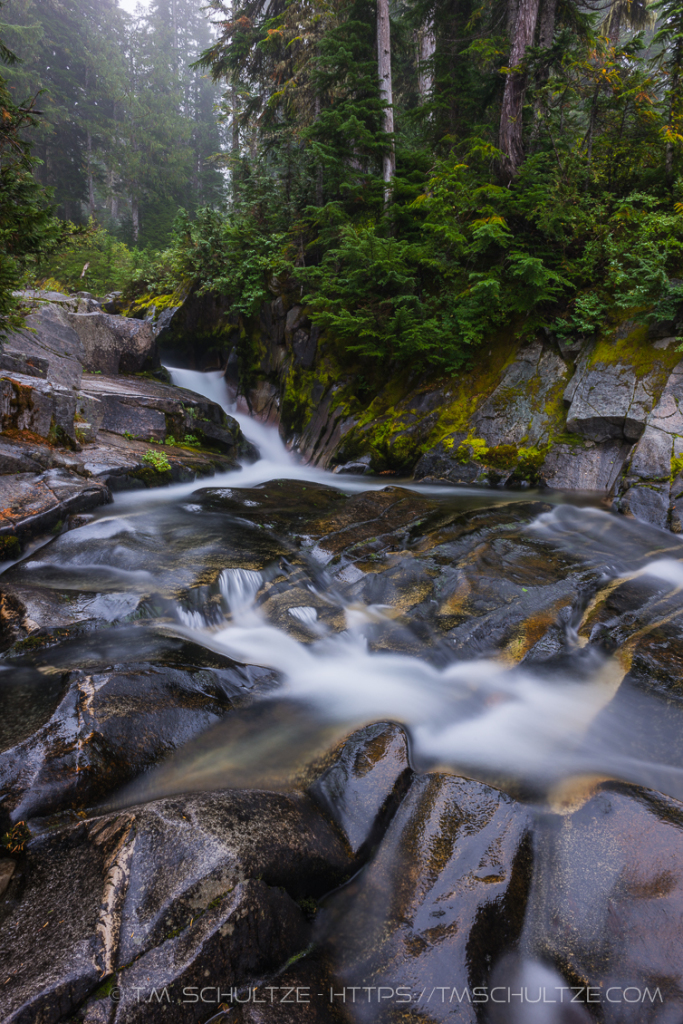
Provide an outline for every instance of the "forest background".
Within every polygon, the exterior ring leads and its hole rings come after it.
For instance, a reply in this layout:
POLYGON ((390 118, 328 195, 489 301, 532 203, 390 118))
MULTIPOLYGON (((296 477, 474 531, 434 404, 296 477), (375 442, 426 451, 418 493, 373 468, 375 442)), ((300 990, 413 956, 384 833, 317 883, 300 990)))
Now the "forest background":
POLYGON ((119 289, 127 298, 211 291, 224 297, 231 311, 248 319, 271 294, 273 281, 297 283, 313 320, 334 337, 341 353, 386 371, 387 364, 455 373, 498 331, 549 332, 562 342, 594 331, 615 313, 667 319, 683 298, 683 3, 676 0, 186 0, 155 0, 131 17, 110 0, 6 0, 0 10, 0 59, 0 331, 23 322, 18 288, 38 285, 103 293, 119 289))

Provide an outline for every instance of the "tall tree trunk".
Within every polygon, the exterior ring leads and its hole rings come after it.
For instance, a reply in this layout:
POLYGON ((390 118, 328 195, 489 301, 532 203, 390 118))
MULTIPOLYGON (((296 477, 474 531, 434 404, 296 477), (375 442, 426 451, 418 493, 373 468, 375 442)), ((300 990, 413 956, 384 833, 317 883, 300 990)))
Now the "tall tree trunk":
POLYGON ((545 49, 549 49, 552 45, 554 39, 557 7, 557 0, 543 0, 543 5, 541 11, 539 29, 539 46, 545 49))
POLYGON ((430 95, 433 87, 433 71, 430 63, 435 53, 435 37, 433 20, 431 17, 421 30, 419 44, 419 62, 418 89, 421 101, 426 102, 430 95))
MULTIPOLYGON (((680 35, 676 39, 669 97, 669 123, 672 131, 673 131, 677 108, 681 102, 679 96, 681 77, 681 66, 683 62, 683 42, 680 35)), ((674 152, 672 142, 668 139, 665 150, 665 164, 666 174, 669 181, 673 181, 673 162, 674 152)))
MULTIPOLYGON (((319 208, 323 205, 324 197, 323 186, 324 182, 323 177, 323 166, 321 162, 318 162, 316 169, 316 204, 319 208)), ((315 100, 315 120, 318 121, 321 113, 321 100, 319 95, 316 95, 315 100)))
POLYGON ((611 43, 616 46, 619 43, 621 27, 622 15, 621 5, 615 4, 609 18, 608 27, 608 36, 611 43))
MULTIPOLYGON (((378 63, 380 90, 380 97, 385 104, 383 129, 385 133, 393 135, 394 127, 391 57, 391 46, 389 12, 388 0, 377 0, 377 29, 378 63)), ((395 154, 393 140, 389 152, 385 154, 383 162, 383 177, 387 187, 395 173, 395 154)), ((388 186, 385 190, 385 199, 388 200, 388 186)))
MULTIPOLYGON (((538 46, 548 50, 552 45, 554 40, 557 5, 557 0, 542 0, 539 23, 538 46)), ((534 105, 534 124, 532 138, 534 144, 541 132, 543 98, 541 94, 542 89, 549 79, 550 65, 546 61, 537 73, 535 82, 536 94, 534 105)))
POLYGON ((95 201, 94 186, 92 164, 92 138, 89 129, 87 132, 87 168, 88 190, 89 216, 92 217, 95 211, 95 201))
MULTIPOLYGON (((503 155, 501 168, 503 177, 509 181, 514 177, 523 160, 523 128, 522 115, 526 85, 526 74, 513 70, 506 77, 501 113, 499 145, 503 155)), ((513 28, 509 66, 513 69, 522 63, 527 47, 533 45, 537 22, 540 0, 519 0, 516 21, 513 28)))
POLYGON ((133 232, 133 241, 134 245, 137 245, 139 234, 139 207, 137 198, 133 197, 131 200, 132 226, 133 232))

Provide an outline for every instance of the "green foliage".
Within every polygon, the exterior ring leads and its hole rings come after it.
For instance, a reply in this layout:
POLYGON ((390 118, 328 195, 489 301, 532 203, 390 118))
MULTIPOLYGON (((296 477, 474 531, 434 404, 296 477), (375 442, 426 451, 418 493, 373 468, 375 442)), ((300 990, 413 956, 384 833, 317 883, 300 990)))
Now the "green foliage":
POLYGON ((155 258, 147 257, 133 276, 132 286, 162 293, 172 291, 182 283, 191 282, 199 285, 201 293, 211 292, 231 298, 235 311, 247 315, 257 311, 262 301, 269 296, 267 284, 269 276, 286 273, 291 265, 285 254, 286 238, 284 234, 268 234, 259 232, 254 224, 238 216, 229 217, 215 209, 203 208, 192 222, 183 210, 176 218, 171 246, 155 258))
MULTIPOLYGON (((37 162, 25 137, 25 133, 39 124, 40 119, 34 111, 34 101, 28 99, 19 104, 12 98, 6 79, 0 75, 0 335, 23 326, 25 310, 21 309, 13 293, 21 287, 38 260, 57 244, 61 230, 50 209, 49 196, 43 191, 33 175, 37 162)), ((11 64, 17 64, 14 54, 3 44, 0 58, 11 64)))
POLYGON ((148 451, 142 458, 142 462, 150 466, 159 473, 165 473, 170 472, 171 466, 166 454, 162 452, 148 451))
POLYGON ((122 291, 128 284, 135 271, 139 258, 139 253, 130 250, 126 244, 118 240, 109 232, 91 219, 86 228, 79 228, 72 224, 68 225, 69 233, 64 243, 47 259, 42 261, 36 271, 38 278, 54 278, 70 291, 85 290, 101 296, 111 291, 122 291))

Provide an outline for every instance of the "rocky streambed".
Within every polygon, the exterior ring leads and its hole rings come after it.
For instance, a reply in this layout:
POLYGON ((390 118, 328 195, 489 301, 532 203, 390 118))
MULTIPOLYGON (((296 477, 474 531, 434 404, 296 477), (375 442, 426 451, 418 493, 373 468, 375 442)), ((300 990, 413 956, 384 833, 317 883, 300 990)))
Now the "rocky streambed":
POLYGON ((2 522, 6 561, 0 584, 0 1021, 21 1024, 336 1022, 673 1022, 683 1019, 683 621, 683 541, 671 532, 607 511, 602 500, 537 490, 468 489, 321 471, 294 460, 272 429, 228 415, 223 376, 174 373, 175 385, 159 366, 158 329, 104 313, 83 298, 39 306, 31 333, 15 336, 3 346, 2 522))
POLYGON ((243 1021, 675 1021, 683 1016, 683 774, 680 754, 683 546, 675 536, 605 512, 513 493, 421 491, 369 481, 340 491, 334 480, 276 478, 255 483, 246 474, 117 495, 114 503, 7 569, 2 576, 0 813, 6 845, 0 868, 0 1019, 9 1022, 243 1021))

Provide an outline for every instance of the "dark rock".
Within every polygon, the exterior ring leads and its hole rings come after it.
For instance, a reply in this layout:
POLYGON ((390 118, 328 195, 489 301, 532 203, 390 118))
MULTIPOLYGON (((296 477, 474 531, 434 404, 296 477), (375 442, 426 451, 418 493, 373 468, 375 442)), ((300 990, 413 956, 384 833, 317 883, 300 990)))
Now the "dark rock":
POLYGON ((177 388, 143 377, 127 377, 121 378, 90 374, 83 377, 81 389, 82 394, 98 401, 102 408, 102 429, 120 435, 129 434, 144 440, 152 439, 163 440, 169 436, 181 442, 186 435, 192 434, 210 445, 236 457, 254 448, 246 444, 236 421, 226 415, 217 404, 184 388, 177 388))
POLYGON ((565 401, 570 403, 567 415, 567 430, 572 433, 578 433, 596 442, 603 442, 613 438, 635 441, 642 435, 649 415, 657 400, 659 372, 657 368, 640 378, 633 367, 625 363, 607 364, 599 362, 591 366, 591 351, 588 351, 579 361, 574 375, 565 392, 565 401))
POLYGON ((634 486, 630 487, 619 499, 617 506, 618 510, 639 520, 664 529, 668 528, 670 511, 669 488, 667 484, 658 488, 651 485, 642 487, 634 486))
POLYGON ((485 439, 490 446, 509 444, 514 445, 541 446, 547 442, 553 423, 546 409, 549 402, 565 383, 568 375, 567 365, 553 350, 546 347, 539 341, 534 341, 519 350, 511 364, 504 370, 499 384, 492 393, 478 408, 472 418, 472 433, 485 439))
MULTIPOLYGON (((309 927, 299 907, 285 891, 271 888, 258 879, 249 879, 239 883, 213 907, 209 907, 182 935, 170 939, 141 957, 124 973, 123 997, 116 1005, 112 1024, 145 1024, 153 1019, 184 1024, 191 1021, 204 1022, 213 1002, 216 1011, 219 1004, 228 1002, 236 988, 281 966, 292 953, 304 949, 309 939, 309 927), (152 988, 159 993, 165 990, 168 1000, 163 996, 160 1004, 152 993, 152 988), (150 1012, 149 999, 158 1004, 150 1012)), ((86 1011, 84 1024, 92 1019, 86 1011)))
POLYGON ((487 984, 490 966, 521 934, 531 876, 529 832, 532 818, 525 809, 497 791, 479 783, 444 775, 417 777, 396 814, 375 857, 360 876, 328 900, 316 926, 326 940, 338 986, 346 985, 349 997, 344 1008, 354 1021, 395 1021, 397 1010, 428 1012, 430 1020, 477 1021, 477 1010, 467 999, 450 1001, 455 988, 461 993, 487 984), (445 994, 437 989, 428 1006, 420 1004, 420 993, 445 985, 445 994), (374 986, 369 996, 360 988, 350 1007, 350 986, 374 986), (379 1000, 378 987, 385 986, 385 1001, 379 1000))
POLYGON ((626 441, 613 440, 597 444, 590 442, 583 444, 558 443, 554 445, 544 461, 540 471, 541 478, 547 487, 568 490, 609 493, 617 481, 631 450, 631 445, 626 441))
POLYGON ((16 861, 9 858, 4 857, 0 859, 0 897, 5 893, 16 870, 16 861))
POLYGON ((84 350, 83 367, 88 372, 98 371, 104 374, 134 373, 156 369, 160 364, 157 342, 151 323, 100 312, 83 314, 67 314, 67 320, 80 339, 84 350))
POLYGON ((76 412, 76 397, 73 389, 51 383, 42 379, 17 374, 10 377, 0 377, 0 412, 3 434, 15 431, 25 431, 54 442, 75 441, 74 419, 76 412))
POLYGON ((412 775, 408 757, 408 747, 404 731, 397 725, 378 724, 370 726, 356 733, 344 742, 335 760, 308 789, 309 795, 322 806, 342 830, 354 856, 363 858, 380 839, 409 786, 412 775))
POLYGON ((49 366, 48 359, 2 348, 0 352, 0 370, 5 374, 19 374, 46 379, 49 366))
POLYGON ((547 818, 535 841, 535 873, 521 948, 529 955, 554 965, 570 983, 590 986, 599 992, 600 1010, 606 1022, 678 1019, 683 1012, 683 1003, 679 983, 683 962, 679 936, 683 902, 683 806, 668 797, 635 787, 608 782, 575 813, 547 818))
POLYGON ((318 325, 313 325, 309 331, 298 329, 292 334, 292 347, 295 365, 308 369, 312 368, 315 362, 320 331, 318 325))
MULTIPOLYGON (((0 789, 3 794, 3 809, 9 812, 12 822, 76 807, 89 806, 130 781, 220 719, 229 706, 218 676, 209 669, 180 670, 144 664, 85 675, 81 670, 67 675, 61 686, 67 690, 51 717, 37 732, 0 755, 0 789)), ((2 682, 11 684, 12 669, 2 682)))
MULTIPOLYGON (((173 1003, 182 998, 182 987, 202 984, 207 967, 216 970, 216 984, 241 985, 277 967, 307 944, 309 925, 293 899, 315 898, 339 881, 350 859, 336 835, 304 797, 264 793, 223 793, 154 803, 128 812, 40 830, 28 846, 23 893, 4 917, 0 948, 9 976, 0 993, 2 1020, 54 1022, 73 1013, 108 978, 114 977, 122 992, 122 1019, 129 1020, 136 987, 171 985, 173 1003)), ((205 1009, 200 1002, 194 1009, 203 1016, 189 1016, 187 1006, 173 1012, 186 1014, 162 1019, 205 1020, 205 1009)), ((90 1003, 83 1011, 86 1020, 95 1018, 90 1003)))
MULTIPOLYGON (((57 1020, 57 1014, 68 1013, 114 971, 123 995, 121 1001, 126 1021, 136 998, 135 988, 173 986, 172 1003, 179 1003, 182 987, 207 984, 205 969, 215 969, 217 984, 239 985, 277 967, 308 943, 309 924, 293 900, 317 896, 338 879, 350 860, 332 829, 303 797, 261 793, 226 793, 153 803, 139 809, 45 832, 29 845, 25 891, 6 919, 2 937, 9 942, 19 935, 17 967, 2 994, 4 1019, 37 1019, 27 1014, 41 1012, 41 1020, 57 1020), (73 885, 60 886, 58 879, 65 851, 80 885, 80 939, 96 969, 69 986, 65 966, 73 935, 66 933, 67 948, 63 951, 57 917, 68 910, 73 885), (35 942, 34 956, 22 958, 21 949, 28 943, 35 942), (50 904, 36 902, 41 892, 50 894, 50 904), (45 956, 51 944, 57 947, 52 958, 45 956), (42 929, 44 915, 49 927, 42 929)), ((92 1002, 85 1008, 85 1020, 95 1019, 92 1002)))
POLYGON ((620 511, 652 525, 679 530, 681 521, 675 506, 682 489, 673 474, 674 460, 683 455, 683 442, 679 436, 683 428, 683 363, 679 363, 671 373, 659 400, 648 417, 646 428, 635 446, 615 489, 615 507, 620 511))
POLYGON ((48 530, 75 512, 85 512, 111 500, 111 496, 105 484, 99 481, 87 480, 67 470, 54 468, 37 475, 30 473, 18 473, 0 476, 0 537, 12 535, 26 536, 48 530))
POLYGON ((359 475, 364 475, 370 471, 370 457, 368 456, 361 460, 345 463, 334 468, 334 473, 340 474, 359 475))

